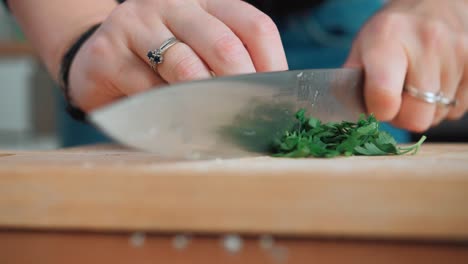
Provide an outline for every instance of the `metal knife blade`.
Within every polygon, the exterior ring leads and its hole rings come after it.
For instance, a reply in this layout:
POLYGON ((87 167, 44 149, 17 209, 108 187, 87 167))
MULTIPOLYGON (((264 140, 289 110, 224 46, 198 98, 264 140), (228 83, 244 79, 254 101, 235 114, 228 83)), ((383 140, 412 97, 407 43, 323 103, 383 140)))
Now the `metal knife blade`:
POLYGON ((311 115, 324 121, 356 121, 359 115, 365 112, 363 97, 363 75, 360 69, 327 69, 323 70, 302 70, 251 74, 228 77, 223 77, 177 84, 151 90, 125 99, 90 113, 90 120, 105 133, 119 142, 133 148, 156 153, 165 158, 186 159, 230 158, 261 155, 269 151, 272 141, 292 125, 296 111, 303 108, 311 115))

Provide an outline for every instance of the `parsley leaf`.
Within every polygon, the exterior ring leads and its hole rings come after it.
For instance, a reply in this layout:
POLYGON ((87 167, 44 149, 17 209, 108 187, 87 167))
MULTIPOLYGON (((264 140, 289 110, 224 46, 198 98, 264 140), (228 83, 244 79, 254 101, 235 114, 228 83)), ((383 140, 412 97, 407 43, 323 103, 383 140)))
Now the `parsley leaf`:
POLYGON ((415 154, 427 137, 423 136, 416 144, 405 147, 398 147, 396 141, 391 135, 379 129, 380 124, 372 113, 370 116, 361 115, 356 123, 346 121, 323 123, 318 119, 311 117, 306 117, 304 108, 295 113, 296 123, 279 138, 274 140, 272 149, 274 157, 289 157, 293 158, 308 157, 318 157, 329 158, 342 155, 346 156, 359 155, 371 156, 386 155, 394 155, 415 154))

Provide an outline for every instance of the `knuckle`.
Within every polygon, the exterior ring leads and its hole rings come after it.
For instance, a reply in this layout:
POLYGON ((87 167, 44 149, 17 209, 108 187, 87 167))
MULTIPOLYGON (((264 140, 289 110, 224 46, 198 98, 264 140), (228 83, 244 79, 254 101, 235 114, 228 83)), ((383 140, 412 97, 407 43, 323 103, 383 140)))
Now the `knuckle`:
POLYGON ((245 55, 245 49, 241 41, 235 36, 231 34, 226 34, 215 41, 213 49, 215 54, 219 60, 227 64, 231 64, 234 63, 239 62, 241 58, 245 55))
POLYGON ((107 53, 107 51, 109 44, 107 40, 107 39, 102 36, 98 36, 96 35, 91 39, 89 40, 87 44, 87 48, 92 55, 101 55, 107 53))
POLYGON ((267 15, 263 13, 261 13, 252 17, 251 25, 251 29, 254 34, 259 35, 279 35, 279 31, 276 25, 272 19, 267 15))
POLYGON ((84 69, 87 76, 90 78, 95 80, 103 78, 103 76, 108 76, 112 71, 110 67, 102 67, 102 62, 109 62, 114 61, 113 54, 110 40, 106 37, 101 35, 96 35, 91 38, 85 45, 83 48, 83 55, 82 59, 86 65, 84 69))
POLYGON ((175 75, 175 81, 186 81, 196 79, 202 74, 204 70, 205 70, 203 65, 201 63, 196 57, 192 56, 184 56, 180 61, 176 63, 173 69, 173 71, 175 75))
POLYGON ((442 44, 447 40, 446 35, 447 37, 447 27, 444 23, 437 21, 430 21, 423 24, 423 25, 421 29, 421 34, 423 45, 427 48, 434 50, 438 50, 442 48, 443 46, 442 44))
POLYGON ((385 14, 380 16, 376 17, 375 21, 372 25, 371 30, 375 33, 386 35, 391 37, 392 33, 396 33, 404 27, 403 23, 407 20, 406 15, 394 12, 394 13, 385 14))
POLYGON ((86 44, 86 51, 88 52, 88 56, 91 58, 105 59, 110 58, 111 54, 111 44, 109 40, 104 36, 100 35, 94 35, 86 44))

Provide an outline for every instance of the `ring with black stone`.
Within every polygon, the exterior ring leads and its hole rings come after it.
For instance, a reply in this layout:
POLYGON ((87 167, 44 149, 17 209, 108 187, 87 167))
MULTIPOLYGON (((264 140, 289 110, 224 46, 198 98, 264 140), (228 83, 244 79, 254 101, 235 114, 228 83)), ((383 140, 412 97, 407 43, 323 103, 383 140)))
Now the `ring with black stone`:
POLYGON ((161 44, 160 48, 154 50, 150 50, 147 54, 150 64, 153 70, 155 70, 158 65, 163 63, 164 59, 164 53, 170 48, 181 41, 174 37, 172 37, 167 40, 161 44))

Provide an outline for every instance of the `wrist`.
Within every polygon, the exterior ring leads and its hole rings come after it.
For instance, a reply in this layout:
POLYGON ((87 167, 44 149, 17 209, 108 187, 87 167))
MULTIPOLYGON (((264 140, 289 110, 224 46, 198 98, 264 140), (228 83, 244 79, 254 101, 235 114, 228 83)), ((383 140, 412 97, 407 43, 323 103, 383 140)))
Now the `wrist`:
POLYGON ((70 95, 69 84, 69 80, 70 70, 73 62, 77 54, 86 41, 93 35, 95 31, 99 28, 101 24, 99 23, 94 25, 81 34, 79 38, 67 49, 64 55, 61 60, 60 66, 59 77, 59 82, 65 97, 67 104, 66 110, 71 116, 73 118, 79 121, 86 121, 86 114, 79 108, 75 106, 72 100, 70 95))
POLYGON ((42 58, 52 76, 55 80, 60 82, 60 72, 64 56, 66 56, 66 54, 70 49, 82 36, 86 32, 91 28, 96 25, 100 24, 104 21, 107 16, 97 16, 95 17, 89 18, 77 25, 73 26, 70 31, 62 35, 62 37, 56 40, 53 44, 48 47, 44 48, 42 58))

